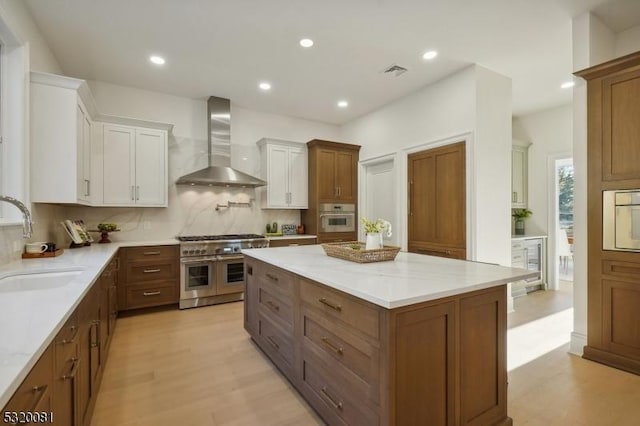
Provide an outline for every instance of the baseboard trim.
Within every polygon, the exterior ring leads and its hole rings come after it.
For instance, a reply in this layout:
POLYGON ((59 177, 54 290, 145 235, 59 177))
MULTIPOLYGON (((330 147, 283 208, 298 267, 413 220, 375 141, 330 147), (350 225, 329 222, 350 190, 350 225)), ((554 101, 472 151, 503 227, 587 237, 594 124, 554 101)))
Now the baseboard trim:
POLYGON ((587 336, 581 333, 573 332, 572 331, 570 340, 569 353, 579 356, 583 356, 584 348, 587 344, 587 336))
POLYGON ((583 358, 635 374, 640 376, 640 361, 622 356, 588 346, 585 346, 584 351, 583 358))

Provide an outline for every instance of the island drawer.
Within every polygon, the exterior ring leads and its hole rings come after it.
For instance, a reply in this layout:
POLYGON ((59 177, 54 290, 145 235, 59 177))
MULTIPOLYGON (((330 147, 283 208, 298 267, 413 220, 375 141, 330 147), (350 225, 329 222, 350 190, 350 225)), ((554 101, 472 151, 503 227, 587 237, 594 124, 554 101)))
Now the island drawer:
POLYGON ((174 281, 153 283, 142 286, 126 287, 126 301, 128 310, 129 309, 164 305, 178 302, 177 288, 174 281))
POLYGON ((293 336, 280 328, 261 313, 258 316, 258 334, 262 343, 261 346, 277 366, 286 374, 292 374, 294 361, 293 336))
POLYGON ((308 309, 303 308, 303 353, 311 353, 324 360, 326 364, 331 365, 331 371, 354 388, 367 395, 368 400, 379 403, 379 349, 335 323, 331 323, 308 309))
POLYGON ((288 328, 292 329, 293 327, 294 316, 290 298, 284 297, 278 293, 273 291, 269 286, 261 286, 258 291, 258 299, 263 315, 272 319, 277 319, 274 321, 281 321, 288 328))
POLYGON ((305 357, 303 362, 301 390, 327 423, 333 425, 361 425, 372 426, 380 424, 378 415, 362 402, 361 396, 348 385, 339 381, 331 374, 327 368, 321 367, 320 363, 305 357))
POLYGON ((280 269, 261 262, 256 262, 259 271, 253 271, 253 275, 257 276, 261 285, 271 286, 281 292, 287 295, 292 295, 294 287, 295 279, 296 279, 294 275, 280 269))
POLYGON ((518 250, 524 250, 525 248, 525 241, 523 240, 512 240, 511 245, 512 252, 513 251, 518 250))
POLYGON ((347 325, 360 331, 376 339, 379 339, 379 311, 376 307, 360 302, 346 295, 330 289, 323 286, 319 286, 304 279, 300 279, 300 295, 303 302, 322 312, 328 316, 341 320, 347 325))

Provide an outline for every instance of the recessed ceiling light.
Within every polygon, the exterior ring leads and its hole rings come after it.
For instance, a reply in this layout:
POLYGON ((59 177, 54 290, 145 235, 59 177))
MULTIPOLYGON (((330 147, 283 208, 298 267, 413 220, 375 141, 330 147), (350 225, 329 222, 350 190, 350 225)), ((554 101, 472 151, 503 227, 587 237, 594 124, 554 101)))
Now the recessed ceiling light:
POLYGON ((567 89, 575 86, 575 82, 573 81, 567 81, 563 83, 562 82, 561 87, 563 89, 567 89))
POLYGON ((149 60, 154 64, 159 65, 164 65, 166 61, 165 60, 163 57, 155 55, 151 56, 150 56, 149 60))
POLYGON ((303 47, 308 48, 313 46, 314 44, 313 40, 312 40, 308 38, 304 38, 300 40, 299 44, 303 47))
POLYGON ((337 106, 341 108, 345 108, 348 107, 349 104, 348 101, 344 100, 341 100, 337 102, 337 106))
POLYGON ((434 50, 430 50, 426 52, 422 55, 423 59, 428 60, 434 59, 438 54, 438 52, 434 50))
POLYGON ((271 84, 267 82, 263 82, 259 83, 259 88, 264 91, 267 91, 271 89, 271 84))

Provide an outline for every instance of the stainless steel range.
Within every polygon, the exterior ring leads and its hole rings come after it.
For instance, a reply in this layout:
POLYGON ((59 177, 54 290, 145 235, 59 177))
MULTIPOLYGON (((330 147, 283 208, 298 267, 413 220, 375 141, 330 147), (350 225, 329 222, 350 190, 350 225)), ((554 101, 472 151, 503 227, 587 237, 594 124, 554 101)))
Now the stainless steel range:
POLYGON ((244 289, 244 258, 242 254, 242 249, 268 247, 268 240, 261 235, 253 234, 233 234, 225 235, 182 236, 176 237, 180 242, 180 301, 179 305, 181 309, 242 300, 244 289))

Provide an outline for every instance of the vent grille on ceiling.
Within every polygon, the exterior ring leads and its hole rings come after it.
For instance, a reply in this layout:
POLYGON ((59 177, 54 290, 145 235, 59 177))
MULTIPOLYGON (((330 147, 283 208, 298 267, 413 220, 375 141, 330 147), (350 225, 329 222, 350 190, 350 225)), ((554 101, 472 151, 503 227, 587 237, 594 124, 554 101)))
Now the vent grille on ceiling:
POLYGON ((385 74, 392 74, 396 77, 397 77, 403 74, 408 71, 408 69, 404 67, 395 64, 392 65, 384 69, 383 72, 385 74))

